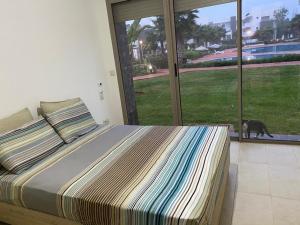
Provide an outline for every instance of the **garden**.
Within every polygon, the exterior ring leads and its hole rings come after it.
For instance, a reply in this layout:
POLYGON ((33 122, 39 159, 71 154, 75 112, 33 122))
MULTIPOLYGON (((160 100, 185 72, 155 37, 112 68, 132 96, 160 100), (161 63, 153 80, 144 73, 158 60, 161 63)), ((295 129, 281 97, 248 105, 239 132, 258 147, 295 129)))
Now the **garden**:
MULTIPOLYGON (((243 97, 244 119, 257 119, 265 122, 271 133, 286 134, 300 134, 300 94, 299 90, 300 82, 300 66, 281 66, 283 67, 259 68, 248 68, 243 70, 243 97)), ((203 71, 180 74, 180 80, 183 121, 185 125, 193 124, 210 123, 234 124, 236 130, 238 126, 237 91, 237 69, 228 69, 226 70, 203 71)), ((172 118, 171 99, 169 85, 169 78, 167 76, 150 79, 134 81, 136 94, 137 110, 140 124, 147 125, 168 125, 172 124, 172 118)))

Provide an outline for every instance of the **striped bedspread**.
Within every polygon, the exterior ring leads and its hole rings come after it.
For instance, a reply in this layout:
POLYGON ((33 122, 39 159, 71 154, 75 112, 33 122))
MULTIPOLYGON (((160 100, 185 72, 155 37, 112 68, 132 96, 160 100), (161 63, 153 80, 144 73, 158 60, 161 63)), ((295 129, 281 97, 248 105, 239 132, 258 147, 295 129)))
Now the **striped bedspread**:
POLYGON ((139 126, 106 126, 100 128, 69 145, 64 146, 57 152, 29 170, 19 175, 12 175, 0 169, 0 200, 8 203, 77 221, 83 224, 92 225, 156 225, 207 224, 210 198, 213 194, 213 190, 218 189, 214 185, 220 178, 227 153, 228 133, 226 127, 167 127, 151 126, 147 127, 139 126))

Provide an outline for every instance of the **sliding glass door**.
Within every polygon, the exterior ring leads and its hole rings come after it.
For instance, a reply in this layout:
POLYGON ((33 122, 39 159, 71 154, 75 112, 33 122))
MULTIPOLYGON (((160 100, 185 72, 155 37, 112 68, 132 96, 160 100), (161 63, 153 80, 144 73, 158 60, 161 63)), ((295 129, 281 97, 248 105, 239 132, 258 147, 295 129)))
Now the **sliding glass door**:
POLYGON ((163 13, 163 1, 154 0, 154 2, 142 0, 133 0, 123 2, 113 5, 113 10, 115 29, 124 89, 129 124, 154 125, 171 125, 173 120, 170 87, 167 44, 166 40, 165 21, 163 13))
POLYGON ((281 0, 277 1, 267 0, 110 0, 111 16, 116 59, 124 106, 128 124, 155 125, 182 125, 225 124, 230 126, 231 136, 244 140, 259 141, 300 141, 300 4, 298 0, 281 0))
POLYGON ((234 1, 223 4, 224 1, 213 1, 210 3, 207 1, 199 1, 193 4, 180 0, 175 0, 175 22, 177 45, 177 51, 179 67, 182 113, 182 121, 185 125, 208 124, 231 124, 232 135, 238 136, 238 116, 237 93, 238 80, 236 35, 237 37, 237 3, 234 1))
POLYGON ((244 131, 243 136, 247 139, 258 139, 277 140, 300 141, 300 4, 298 0, 281 0, 277 1, 267 0, 243 0, 242 16, 243 24, 242 34, 243 36, 243 47, 242 51, 243 57, 243 123, 244 131))

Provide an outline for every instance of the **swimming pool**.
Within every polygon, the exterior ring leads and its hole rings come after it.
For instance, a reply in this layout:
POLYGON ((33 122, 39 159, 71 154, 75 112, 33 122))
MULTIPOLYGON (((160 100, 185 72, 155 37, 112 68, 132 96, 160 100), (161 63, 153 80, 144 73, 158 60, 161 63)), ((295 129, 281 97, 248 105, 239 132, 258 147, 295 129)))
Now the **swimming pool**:
MULTIPOLYGON (((280 56, 284 56, 286 54, 262 54, 260 55, 255 55, 247 56, 243 56, 243 60, 248 61, 258 59, 267 59, 280 56)), ((206 62, 215 62, 232 61, 236 61, 237 59, 237 57, 226 57, 228 58, 223 58, 213 59, 206 62)))
MULTIPOLYGON (((260 46, 243 48, 242 53, 248 53, 243 55, 243 60, 247 61, 259 59, 267 59, 280 56, 284 56, 290 54, 299 54, 300 56, 300 43, 291 43, 287 44, 282 44, 264 45, 260 46)), ((232 61, 236 61, 238 57, 222 57, 220 54, 220 58, 211 59, 206 61, 207 62, 215 62, 232 61)))
POLYGON ((292 43, 290 44, 282 44, 266 46, 256 47, 251 48, 243 49, 243 52, 252 53, 250 54, 261 53, 274 53, 279 52, 296 51, 300 51, 300 43, 292 43))

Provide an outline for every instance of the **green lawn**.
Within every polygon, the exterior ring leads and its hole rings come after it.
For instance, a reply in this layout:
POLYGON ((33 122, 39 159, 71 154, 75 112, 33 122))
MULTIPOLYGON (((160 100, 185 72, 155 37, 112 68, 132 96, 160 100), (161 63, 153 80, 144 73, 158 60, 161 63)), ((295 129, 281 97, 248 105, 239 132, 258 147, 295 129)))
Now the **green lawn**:
MULTIPOLYGON (((243 107, 244 119, 255 119, 263 121, 267 126, 271 133, 290 134, 300 134, 300 66, 284 66, 282 67, 243 69, 243 107)), ((181 82, 182 106, 184 124, 211 123, 233 123, 237 129, 237 70, 232 69, 225 70, 194 72, 182 74, 180 78, 181 82)), ((168 76, 146 80, 136 81, 134 83, 137 94, 137 105, 140 124, 147 125, 165 125, 172 124, 171 100, 168 76)))

